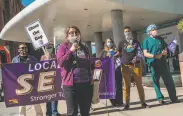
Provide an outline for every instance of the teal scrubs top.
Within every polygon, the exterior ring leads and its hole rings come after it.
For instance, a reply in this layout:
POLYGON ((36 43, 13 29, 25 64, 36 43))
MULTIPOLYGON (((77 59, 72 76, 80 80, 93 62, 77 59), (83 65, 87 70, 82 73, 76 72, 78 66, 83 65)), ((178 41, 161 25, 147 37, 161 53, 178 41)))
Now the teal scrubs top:
MULTIPOLYGON (((153 38, 149 36, 150 37, 148 37, 143 41, 142 46, 143 50, 147 50, 148 52, 149 53, 154 55, 161 54, 163 50, 167 47, 167 45, 163 38, 159 37, 153 38)), ((150 64, 156 59, 154 58, 147 58, 146 56, 146 61, 149 66, 150 66, 150 64)), ((165 60, 165 57, 160 58, 163 59, 165 60)))

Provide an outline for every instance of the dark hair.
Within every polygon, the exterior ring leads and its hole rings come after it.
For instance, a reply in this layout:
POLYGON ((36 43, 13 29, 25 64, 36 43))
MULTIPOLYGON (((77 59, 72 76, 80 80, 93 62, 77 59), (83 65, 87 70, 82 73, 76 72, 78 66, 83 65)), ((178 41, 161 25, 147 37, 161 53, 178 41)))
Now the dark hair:
POLYGON ((131 30, 132 29, 128 26, 126 26, 125 25, 124 30, 127 29, 131 30))
POLYGON ((28 46, 25 44, 27 43, 19 43, 18 46, 18 48, 22 45, 28 46))
POLYGON ((81 33, 78 27, 73 25, 71 26, 70 26, 66 29, 65 34, 67 39, 69 32, 69 30, 72 28, 76 29, 76 30, 81 36, 81 33))
POLYGON ((114 49, 116 47, 114 41, 112 37, 108 38, 107 38, 104 43, 104 50, 108 51, 109 49, 107 45, 107 41, 108 39, 111 40, 112 44, 113 42, 113 47, 112 48, 114 49))

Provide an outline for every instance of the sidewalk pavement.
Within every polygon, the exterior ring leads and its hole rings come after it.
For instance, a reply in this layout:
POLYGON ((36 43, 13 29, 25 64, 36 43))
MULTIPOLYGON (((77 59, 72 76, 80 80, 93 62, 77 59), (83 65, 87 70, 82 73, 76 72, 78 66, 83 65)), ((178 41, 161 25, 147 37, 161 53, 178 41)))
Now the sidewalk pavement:
MULTIPOLYGON (((122 107, 120 108, 115 107, 111 107, 109 100, 101 100, 101 102, 99 104, 93 105, 93 108, 95 108, 95 111, 90 114, 93 116, 171 116, 175 115, 178 116, 182 116, 183 110, 183 88, 177 88, 177 94, 179 98, 181 101, 181 103, 171 104, 169 101, 168 94, 166 90, 167 89, 162 89, 162 91, 166 99, 167 103, 167 105, 162 105, 161 107, 155 99, 155 92, 153 88, 147 88, 145 87, 146 100, 147 104, 151 106, 151 108, 147 109, 141 109, 140 105, 139 98, 136 87, 132 87, 131 90, 131 103, 130 110, 126 111, 121 111, 122 107)), ((18 116, 18 109, 17 107, 13 108, 5 108, 5 107, 4 103, 0 103, 0 116, 18 116)), ((61 114, 63 114, 63 116, 66 116, 66 108, 65 101, 59 101, 58 109, 61 114)), ((35 116, 34 108, 30 106, 27 106, 27 116, 35 116)), ((42 108, 44 113, 45 113, 45 104, 42 104, 42 108)))

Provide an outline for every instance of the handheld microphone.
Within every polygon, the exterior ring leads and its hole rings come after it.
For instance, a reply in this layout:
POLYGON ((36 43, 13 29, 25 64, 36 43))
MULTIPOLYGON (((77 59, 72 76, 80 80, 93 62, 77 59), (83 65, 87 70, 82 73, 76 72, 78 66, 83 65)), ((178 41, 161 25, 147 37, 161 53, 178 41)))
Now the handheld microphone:
POLYGON ((74 46, 77 48, 76 51, 77 52, 78 47, 79 49, 79 42, 76 40, 72 43, 77 45, 74 46))
MULTIPOLYGON (((77 57, 78 57, 77 54, 78 52, 76 48, 74 58, 75 58, 73 62, 74 65, 75 63, 76 67, 78 67, 77 60, 78 60, 77 57)), ((79 47, 78 44, 79 44, 77 40, 74 40, 73 44, 77 44, 75 46, 77 49, 79 47)))

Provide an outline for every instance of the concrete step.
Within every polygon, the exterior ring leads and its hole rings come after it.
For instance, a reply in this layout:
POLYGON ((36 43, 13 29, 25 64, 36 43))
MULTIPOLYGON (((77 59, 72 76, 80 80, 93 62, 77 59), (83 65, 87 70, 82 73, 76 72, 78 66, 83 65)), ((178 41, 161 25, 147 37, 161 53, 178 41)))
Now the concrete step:
MULTIPOLYGON (((172 73, 172 77, 174 81, 176 87, 182 87, 182 84, 181 77, 180 73, 172 73)), ((151 75, 149 72, 148 75, 147 73, 144 77, 143 75, 142 81, 143 79, 143 84, 148 87, 152 87, 153 85, 151 75)), ((160 87, 165 87, 164 83, 161 77, 160 79, 160 87)))

